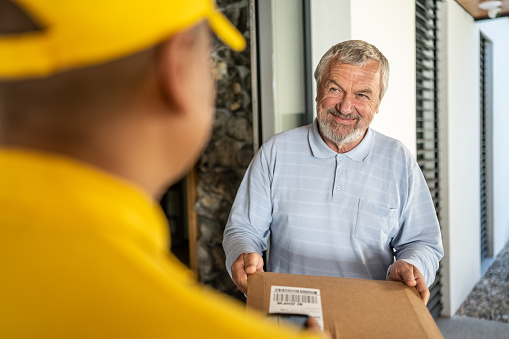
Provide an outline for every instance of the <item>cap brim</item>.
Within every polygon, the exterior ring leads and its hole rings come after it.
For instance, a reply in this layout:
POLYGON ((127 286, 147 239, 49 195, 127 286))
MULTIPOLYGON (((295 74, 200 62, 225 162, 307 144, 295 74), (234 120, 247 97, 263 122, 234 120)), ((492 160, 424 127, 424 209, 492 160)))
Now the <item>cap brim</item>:
POLYGON ((209 23, 211 28, 217 35, 221 40, 234 50, 239 52, 245 49, 246 45, 246 42, 243 36, 231 22, 220 12, 214 11, 209 18, 209 23))

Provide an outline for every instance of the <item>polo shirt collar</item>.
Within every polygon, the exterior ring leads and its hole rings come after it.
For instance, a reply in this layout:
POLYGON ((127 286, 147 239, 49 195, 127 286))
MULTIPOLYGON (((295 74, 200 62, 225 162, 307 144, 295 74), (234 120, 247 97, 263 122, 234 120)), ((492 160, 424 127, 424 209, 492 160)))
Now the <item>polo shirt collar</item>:
MULTIPOLYGON (((316 117, 314 123, 310 127, 308 135, 308 139, 313 156, 320 158, 327 158, 332 157, 337 155, 338 153, 332 150, 325 142, 322 138, 318 130, 318 123, 316 117)), ((343 154, 349 158, 357 162, 363 162, 369 155, 372 149, 374 143, 375 135, 374 131, 369 127, 366 134, 362 140, 355 148, 348 152, 343 154)))

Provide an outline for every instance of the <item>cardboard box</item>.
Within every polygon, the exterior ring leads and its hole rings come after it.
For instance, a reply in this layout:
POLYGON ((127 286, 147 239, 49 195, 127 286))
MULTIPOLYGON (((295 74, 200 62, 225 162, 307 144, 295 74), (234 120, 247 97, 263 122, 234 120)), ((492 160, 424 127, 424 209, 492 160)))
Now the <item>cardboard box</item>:
POLYGON ((286 312, 295 313, 290 307, 307 302, 313 303, 321 299, 324 329, 334 338, 443 338, 433 318, 424 304, 415 288, 407 286, 400 282, 395 282, 342 278, 286 274, 265 272, 252 274, 248 278, 247 307, 268 313, 272 298, 272 307, 289 307, 286 312), (280 287, 293 287, 299 289, 284 289, 280 287), (318 295, 312 290, 306 289, 319 289, 318 295), (301 298, 307 294, 306 300, 301 298), (274 292, 271 295, 271 286, 274 292))

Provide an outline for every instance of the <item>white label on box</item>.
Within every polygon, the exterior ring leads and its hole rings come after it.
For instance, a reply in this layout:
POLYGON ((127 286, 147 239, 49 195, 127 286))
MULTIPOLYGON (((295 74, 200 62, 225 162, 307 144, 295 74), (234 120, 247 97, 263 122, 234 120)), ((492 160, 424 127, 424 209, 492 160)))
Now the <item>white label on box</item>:
POLYGON ((279 286, 271 286, 269 313, 280 313, 301 314, 305 314, 316 319, 322 329, 324 329, 322 307, 320 293, 319 289, 279 286))

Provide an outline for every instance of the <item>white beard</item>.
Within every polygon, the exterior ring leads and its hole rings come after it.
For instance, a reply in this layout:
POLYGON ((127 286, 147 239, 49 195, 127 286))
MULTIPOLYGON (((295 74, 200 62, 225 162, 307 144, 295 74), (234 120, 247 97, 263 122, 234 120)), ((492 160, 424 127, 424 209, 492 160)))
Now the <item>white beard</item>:
POLYGON ((361 122, 361 116, 355 113, 345 115, 339 112, 333 108, 329 108, 325 110, 326 118, 322 120, 323 119, 318 118, 318 123, 320 130, 324 137, 336 144, 347 144, 358 140, 363 137, 369 125, 365 126, 361 122), (337 123, 331 119, 327 119, 329 113, 335 116, 345 118, 353 118, 358 120, 355 125, 351 127, 351 131, 338 134, 337 129, 343 129, 346 127, 337 123))

